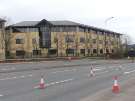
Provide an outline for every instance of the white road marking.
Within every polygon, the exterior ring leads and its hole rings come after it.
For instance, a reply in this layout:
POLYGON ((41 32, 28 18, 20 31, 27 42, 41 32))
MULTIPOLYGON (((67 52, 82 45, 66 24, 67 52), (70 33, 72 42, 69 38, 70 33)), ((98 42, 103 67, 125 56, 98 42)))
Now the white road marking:
POLYGON ((24 78, 26 77, 23 75, 19 77, 24 78))
MULTIPOLYGON (((98 73, 94 73, 94 76, 105 73, 110 72, 108 71, 103 71, 105 72, 98 73)), ((90 73, 88 74, 85 75, 89 77, 90 77, 90 73)))
POLYGON ((17 76, 11 77, 10 78, 8 77, 1 79, 0 80, 10 80, 23 78, 32 77, 34 75, 29 74, 31 75, 27 75, 25 76, 23 75, 16 77, 17 76))
POLYGON ((105 72, 97 73, 96 72, 97 75, 109 72, 110 71, 103 71, 105 72))
POLYGON ((123 73, 125 74, 131 74, 129 73, 135 72, 135 70, 131 70, 133 71, 125 72, 123 73))
MULTIPOLYGON (((74 80, 73 77, 72 79, 62 80, 63 81, 52 82, 48 84, 45 84, 46 87, 51 86, 57 84, 64 83, 74 80)), ((35 89, 39 88, 39 85, 34 87, 35 89)))
POLYGON ((3 71, 8 69, 5 68, 0 69, 3 70, 3 71))
POLYGON ((100 68, 102 69, 98 68, 95 68, 94 71, 99 71, 104 69, 106 68, 100 68))
POLYGON ((31 77, 34 75, 31 74, 27 76, 31 77))
POLYGON ((16 79, 18 77, 13 77, 11 78, 16 79))
POLYGON ((76 71, 78 69, 71 69, 67 70, 59 71, 51 72, 55 74, 56 73, 65 72, 76 71))
POLYGON ((5 71, 9 70, 13 70, 17 69, 13 67, 11 68, 4 68, 0 69, 0 70, 5 71))
POLYGON ((1 95, 0 93, 0 97, 4 96, 5 95, 1 95))
POLYGON ((12 66, 11 70, 15 70, 17 68, 13 67, 12 66))

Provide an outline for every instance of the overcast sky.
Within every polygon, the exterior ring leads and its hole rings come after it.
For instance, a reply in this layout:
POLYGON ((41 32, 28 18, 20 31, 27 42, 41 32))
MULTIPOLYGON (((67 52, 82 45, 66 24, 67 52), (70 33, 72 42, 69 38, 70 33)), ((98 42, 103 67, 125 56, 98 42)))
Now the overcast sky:
POLYGON ((12 24, 20 21, 35 20, 40 20, 44 19, 49 20, 69 20, 85 24, 97 27, 99 27, 115 31, 129 35, 132 39, 132 42, 135 43, 135 1, 133 0, 0 0, 0 17, 4 17, 5 16, 9 18, 10 18, 10 23, 12 23, 12 24), (105 23, 106 20, 111 17, 115 17, 114 18, 107 21, 107 23, 105 23))

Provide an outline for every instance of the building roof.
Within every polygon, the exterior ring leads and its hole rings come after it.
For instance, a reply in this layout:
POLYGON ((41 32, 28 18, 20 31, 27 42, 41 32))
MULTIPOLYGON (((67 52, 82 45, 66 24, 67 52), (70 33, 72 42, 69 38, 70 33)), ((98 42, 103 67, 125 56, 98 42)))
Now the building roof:
MULTIPOLYGON (((112 33, 120 34, 121 33, 117 33, 113 31, 107 30, 102 28, 98 28, 93 26, 86 25, 71 21, 66 20, 62 20, 60 21, 47 21, 54 26, 78 26, 86 28, 89 28, 101 31, 112 33)), ((11 25, 13 27, 33 27, 37 25, 42 21, 45 20, 46 21, 48 20, 42 19, 44 20, 38 21, 24 21, 11 25)))
POLYGON ((38 24, 40 22, 38 21, 24 21, 17 23, 10 26, 17 27, 21 27, 24 26, 22 27, 29 26, 34 26, 38 24))
POLYGON ((66 25, 77 26, 81 24, 78 23, 70 21, 64 20, 62 21, 49 21, 54 25, 66 25))
MULTIPOLYGON (((48 21, 53 25, 59 26, 57 25, 61 26, 62 24, 63 26, 66 25, 64 26, 68 25, 71 26, 69 25, 74 26, 80 25, 80 24, 75 22, 69 21, 63 20, 65 21, 48 21)), ((22 27, 20 26, 35 26, 41 21, 24 21, 17 23, 10 26, 22 27)))
POLYGON ((0 22, 5 22, 5 20, 0 18, 0 22))

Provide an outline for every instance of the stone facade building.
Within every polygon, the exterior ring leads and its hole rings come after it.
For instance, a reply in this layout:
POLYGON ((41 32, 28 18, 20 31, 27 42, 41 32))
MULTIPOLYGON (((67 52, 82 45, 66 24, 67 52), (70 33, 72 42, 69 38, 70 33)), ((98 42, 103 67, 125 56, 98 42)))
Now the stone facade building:
POLYGON ((120 47, 121 41, 120 42, 120 38, 122 34, 115 32, 103 29, 74 22, 70 21, 48 21, 44 19, 40 21, 23 21, 12 25, 8 27, 8 31, 10 32, 12 36, 10 46, 10 55, 14 58, 23 58, 42 57, 67 56, 103 56, 108 53, 109 54, 116 52, 120 47))
POLYGON ((5 39, 4 41, 5 37, 5 20, 4 20, 0 18, 0 60, 4 60, 5 58, 5 39))

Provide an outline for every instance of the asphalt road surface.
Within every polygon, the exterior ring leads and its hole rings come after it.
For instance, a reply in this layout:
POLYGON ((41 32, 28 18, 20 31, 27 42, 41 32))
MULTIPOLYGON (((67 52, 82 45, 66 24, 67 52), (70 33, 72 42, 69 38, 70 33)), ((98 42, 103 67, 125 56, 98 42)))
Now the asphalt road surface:
MULTIPOLYGON (((120 84, 128 79, 133 76, 135 76, 135 66, 134 68, 135 63, 130 63, 126 62, 122 64, 123 63, 115 63, 107 64, 106 65, 104 61, 97 61, 98 64, 93 65, 94 67, 95 75, 94 77, 90 77, 90 69, 91 65, 84 65, 77 66, 56 68, 46 69, 32 69, 33 68, 38 67, 50 66, 49 64, 45 63, 38 63, 18 64, 4 64, 0 65, 0 97, 0 101, 78 101, 84 98, 101 90, 103 90, 110 87, 111 88, 113 84, 113 78, 114 76, 118 76, 118 83, 121 83, 120 84), (46 88, 44 89, 38 89, 38 88, 42 74, 44 77, 46 88), (23 71, 17 71, 23 68, 32 68, 27 70, 23 71), (12 71, 10 72, 1 72, 2 71, 12 71)), ((88 62, 90 61, 86 61, 89 63, 95 63, 94 61, 88 62)), ((63 62, 57 64, 60 66, 63 62)), ((73 64, 69 62, 68 62, 65 64, 73 64)), ((50 64, 53 65, 57 65, 54 63, 50 64)), ((77 61, 75 62, 79 64, 79 63, 77 61)))

